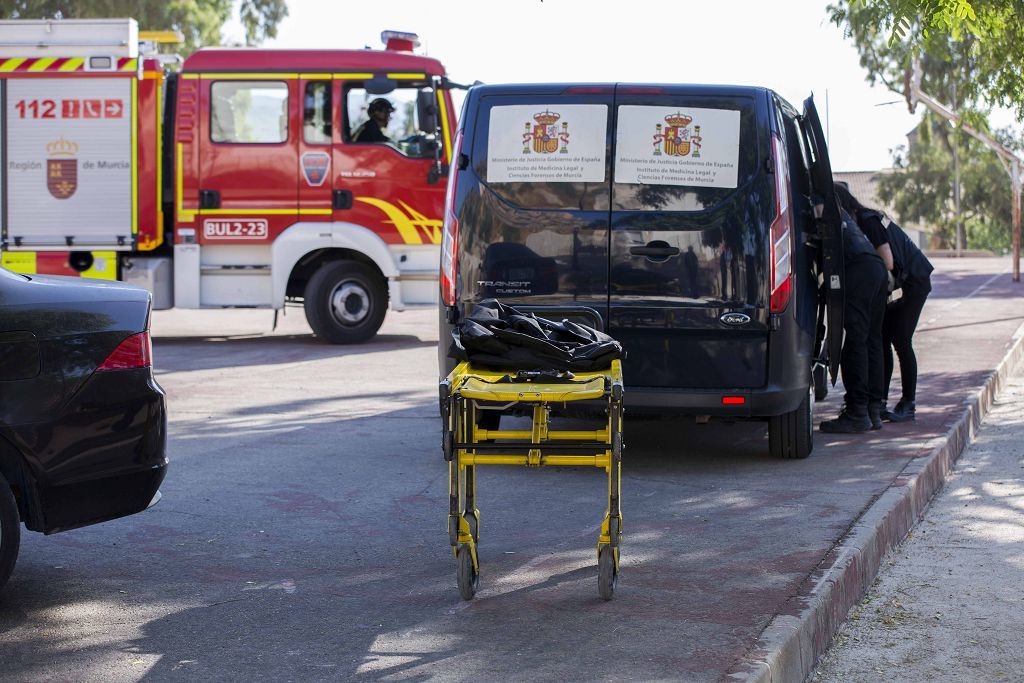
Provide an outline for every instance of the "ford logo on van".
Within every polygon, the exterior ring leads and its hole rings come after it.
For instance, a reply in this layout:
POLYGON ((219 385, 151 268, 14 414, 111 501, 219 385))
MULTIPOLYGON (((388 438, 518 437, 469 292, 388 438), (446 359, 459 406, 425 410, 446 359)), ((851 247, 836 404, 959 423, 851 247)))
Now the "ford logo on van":
POLYGON ((750 316, 743 313, 735 312, 727 312, 720 316, 720 321, 727 325, 736 326, 743 325, 749 323, 751 320, 750 316))

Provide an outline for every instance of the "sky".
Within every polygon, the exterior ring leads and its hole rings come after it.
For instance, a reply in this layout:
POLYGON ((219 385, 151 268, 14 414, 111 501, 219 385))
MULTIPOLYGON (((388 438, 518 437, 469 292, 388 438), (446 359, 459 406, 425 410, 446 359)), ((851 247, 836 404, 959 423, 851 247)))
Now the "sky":
MULTIPOLYGON (((444 0, 437 2, 393 0, 357 3, 316 0, 288 0, 289 16, 278 26, 278 36, 263 46, 282 48, 381 48, 380 31, 388 29, 416 32, 422 41, 420 52, 440 60, 456 82, 512 83, 517 82, 647 82, 755 85, 772 88, 797 108, 812 93, 828 133, 831 164, 836 171, 875 170, 892 166, 892 149, 906 143, 906 136, 919 122, 923 107, 911 116, 901 95, 868 83, 852 42, 826 17, 827 2, 820 0, 719 0, 705 3, 640 0, 611 3, 581 0, 444 0)), ((225 39, 241 40, 243 32, 234 21, 225 28, 225 39)), ((993 125, 1008 125, 1013 118, 1006 112, 996 112, 993 125)))

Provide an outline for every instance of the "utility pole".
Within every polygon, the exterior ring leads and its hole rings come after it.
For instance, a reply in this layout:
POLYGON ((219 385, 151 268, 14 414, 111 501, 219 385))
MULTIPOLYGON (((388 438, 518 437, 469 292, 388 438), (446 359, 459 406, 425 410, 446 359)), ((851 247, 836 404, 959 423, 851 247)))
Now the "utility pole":
POLYGON ((1022 159, 1011 150, 962 121, 961 117, 949 108, 920 90, 921 70, 919 62, 915 59, 905 75, 904 92, 910 112, 914 113, 918 101, 928 108, 995 151, 1011 179, 1013 202, 1012 210, 1013 282, 1020 282, 1021 221, 1022 159))
MULTIPOLYGON (((954 177, 953 190, 955 226, 955 247, 957 259, 962 257, 962 251, 966 245, 966 237, 961 220, 961 194, 959 157, 960 151, 960 134, 959 127, 955 127, 953 133, 954 142, 953 147, 954 177)), ((953 83, 953 106, 955 112, 959 107, 956 84, 953 83)))

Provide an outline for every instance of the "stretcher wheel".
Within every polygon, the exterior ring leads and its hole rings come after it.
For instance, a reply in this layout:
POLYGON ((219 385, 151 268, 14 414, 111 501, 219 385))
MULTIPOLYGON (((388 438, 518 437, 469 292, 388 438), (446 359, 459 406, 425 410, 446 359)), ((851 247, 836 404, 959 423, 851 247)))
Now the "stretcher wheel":
POLYGON ((463 544, 459 546, 456 559, 457 563, 457 581, 460 594, 463 599, 467 601, 473 599, 479 584, 479 574, 473 567, 472 554, 469 545, 463 544))
POLYGON ((614 552, 613 548, 609 546, 605 546, 600 549, 599 554, 598 566, 599 572, 599 593, 602 599, 609 600, 613 597, 615 586, 617 579, 617 572, 615 567, 614 552))

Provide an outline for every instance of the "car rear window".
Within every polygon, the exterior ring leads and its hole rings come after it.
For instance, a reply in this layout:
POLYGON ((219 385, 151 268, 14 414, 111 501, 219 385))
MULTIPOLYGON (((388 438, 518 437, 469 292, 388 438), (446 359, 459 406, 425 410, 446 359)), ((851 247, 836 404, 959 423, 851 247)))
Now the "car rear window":
POLYGON ((641 211, 701 211, 721 203, 752 179, 758 169, 758 140, 754 99, 738 97, 697 97, 691 96, 629 101, 618 105, 615 136, 614 179, 612 186, 612 210, 641 211))
POLYGON ((496 97, 485 99, 478 110, 472 154, 474 169, 482 181, 501 198, 518 207, 533 209, 607 210, 609 206, 609 165, 608 142, 610 104, 582 98, 496 97))

